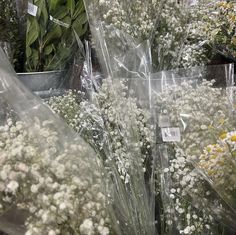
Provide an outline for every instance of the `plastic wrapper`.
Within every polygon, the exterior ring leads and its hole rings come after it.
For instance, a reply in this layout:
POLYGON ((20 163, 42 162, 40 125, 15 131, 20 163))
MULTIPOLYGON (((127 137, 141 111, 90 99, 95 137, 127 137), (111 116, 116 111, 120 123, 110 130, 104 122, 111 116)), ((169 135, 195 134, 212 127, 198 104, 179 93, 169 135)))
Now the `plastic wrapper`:
POLYGON ((164 71, 153 75, 151 82, 153 100, 159 128, 157 142, 160 146, 162 169, 164 199, 167 200, 166 207, 167 217, 171 216, 166 223, 172 226, 170 233, 175 234, 175 227, 180 233, 199 234, 221 234, 222 230, 215 226, 214 219, 235 230, 235 210, 227 197, 225 197, 225 189, 221 188, 217 188, 213 179, 204 170, 200 168, 202 159, 205 160, 205 164, 212 166, 211 170, 218 172, 223 175, 225 170, 218 169, 216 163, 212 160, 215 156, 211 155, 212 159, 207 162, 202 155, 207 152, 206 148, 212 143, 216 143, 221 135, 231 131, 235 128, 234 104, 234 83, 233 64, 225 65, 203 67, 198 67, 187 70, 164 71))
POLYGON ((159 16, 158 12, 161 12, 164 2, 165 1, 155 1, 157 2, 149 1, 144 3, 139 1, 134 0, 130 1, 114 0, 108 2, 104 1, 91 0, 85 2, 86 9, 95 46, 104 73, 109 73, 112 71, 107 71, 108 64, 112 67, 117 63, 116 58, 118 60, 126 55, 128 50, 133 49, 139 44, 149 39, 152 44, 155 36, 155 31, 158 24, 159 16))
POLYGON ((65 69, 73 58, 76 46, 76 39, 74 35, 74 30, 81 37, 84 35, 87 29, 87 20, 82 1, 73 1, 74 5, 71 7, 67 1, 54 2, 50 1, 39 1, 35 0, 29 3, 28 8, 27 26, 26 43, 26 70, 29 72, 41 71, 61 70, 65 69))
POLYGON ((74 132, 38 98, 32 94, 20 83, 2 51, 0 51, 0 100, 1 104, 0 115, 0 136, 1 150, 0 159, 1 163, 0 178, 1 210, 0 229, 10 234, 47 234, 112 234, 113 232, 110 216, 106 209, 106 198, 101 176, 101 169, 98 164, 99 162, 93 149, 86 144, 83 139, 74 132))
MULTIPOLYGON (((96 47, 97 52, 102 65, 107 64, 102 55, 106 54, 112 60, 127 52, 134 42, 139 44, 149 39, 150 43, 150 49, 153 55, 152 59, 153 63, 153 68, 157 71, 185 66, 198 65, 204 63, 200 58, 190 58, 198 55, 194 50, 201 50, 202 54, 206 52, 204 47, 205 43, 203 38, 199 39, 199 35, 193 32, 199 20, 199 15, 198 11, 201 7, 201 3, 195 7, 189 5, 188 1, 161 1, 163 0, 143 2, 134 0, 132 1, 117 0, 105 1, 91 0, 85 2, 91 30, 96 47), (202 43, 195 42, 200 39, 202 43), (191 55, 190 48, 193 52, 191 55)), ((114 63, 111 61, 111 65, 114 63)))
POLYGON ((113 212, 113 224, 116 224, 116 234, 155 234, 155 204, 153 192, 154 190, 154 175, 151 168, 155 162, 152 158, 152 139, 151 132, 148 128, 149 122, 149 115, 138 107, 135 97, 133 97, 129 84, 125 79, 121 80, 117 80, 111 83, 110 79, 103 80, 101 85, 92 71, 91 64, 90 49, 86 43, 85 52, 85 61, 86 67, 81 78, 82 92, 76 93, 70 92, 66 95, 50 99, 49 103, 54 111, 62 114, 67 123, 83 136, 88 143, 93 146, 104 165, 107 173, 106 183, 110 208, 113 212), (71 109, 67 109, 66 103, 74 104, 71 109))

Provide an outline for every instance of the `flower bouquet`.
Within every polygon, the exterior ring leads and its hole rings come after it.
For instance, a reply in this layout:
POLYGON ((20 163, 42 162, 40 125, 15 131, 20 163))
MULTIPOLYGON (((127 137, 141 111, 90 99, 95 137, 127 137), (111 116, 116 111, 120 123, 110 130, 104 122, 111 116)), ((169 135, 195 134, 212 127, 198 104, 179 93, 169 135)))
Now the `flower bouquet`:
MULTIPOLYGON (((167 224, 176 225, 177 229, 180 234, 221 234, 223 231, 216 226, 215 219, 235 229, 235 212, 221 192, 217 190, 211 180, 199 171, 199 166, 211 166, 210 170, 214 165, 214 170, 218 172, 214 163, 206 162, 211 155, 205 155, 208 148, 212 148, 209 144, 213 143, 223 134, 234 129, 235 125, 233 117, 231 99, 226 86, 233 86, 232 65, 221 65, 223 66, 203 67, 197 67, 190 70, 181 70, 162 72, 154 74, 153 85, 153 99, 156 103, 155 108, 157 114, 160 133, 158 140, 160 144, 161 158, 163 170, 163 185, 164 195, 167 196, 166 210, 167 224), (225 87, 219 87, 215 86, 217 79, 216 74, 220 75, 219 79, 225 79, 225 87), (216 81, 212 80, 214 77, 216 81), (167 189, 164 187, 168 185, 167 189)), ((218 174, 223 174, 222 170, 218 174)))
MULTIPOLYGON (((0 210, 3 220, 5 214, 9 211, 16 209, 24 212, 25 217, 25 221, 22 225, 23 232, 28 235, 55 234, 112 234, 111 217, 107 211, 105 190, 103 183, 101 172, 95 152, 77 135, 66 125, 46 106, 38 98, 34 96, 20 83, 3 54, 1 50, 0 65, 1 75, 0 79, 1 101, 0 151, 1 170, 0 171, 0 210)), ((13 234, 17 234, 18 227, 14 223, 10 228, 9 223, 0 223, 2 229, 13 234)))
POLYGON ((112 84, 105 80, 97 93, 93 95, 93 102, 87 100, 83 100, 83 94, 70 91, 66 94, 60 97, 52 97, 48 102, 52 109, 63 117, 69 125, 73 127, 95 150, 102 161, 108 175, 108 187, 111 206, 115 213, 115 219, 119 221, 119 229, 122 234, 155 234, 154 213, 154 206, 150 206, 153 202, 153 183, 150 166, 152 159, 152 143, 153 136, 148 123, 149 115, 145 112, 137 107, 135 98, 127 97, 127 86, 119 81, 112 84))

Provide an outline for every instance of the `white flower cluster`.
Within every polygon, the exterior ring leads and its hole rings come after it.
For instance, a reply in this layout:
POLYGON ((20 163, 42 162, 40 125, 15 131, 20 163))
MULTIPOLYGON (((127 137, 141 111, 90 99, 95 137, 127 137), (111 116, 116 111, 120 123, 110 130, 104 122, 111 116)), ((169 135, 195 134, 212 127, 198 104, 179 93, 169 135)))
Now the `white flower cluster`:
POLYGON ((169 197, 173 204, 174 209, 167 208, 167 217, 170 223, 176 223, 178 229, 181 234, 210 234, 211 229, 214 224, 213 215, 217 207, 222 216, 223 211, 217 198, 215 198, 211 189, 202 175, 195 170, 192 163, 197 161, 205 146, 217 140, 218 136, 226 131, 232 129, 233 124, 230 120, 229 111, 229 106, 225 90, 213 87, 214 81, 210 82, 203 80, 200 84, 195 81, 184 81, 179 84, 171 85, 166 87, 162 94, 157 95, 156 99, 157 103, 156 105, 158 114, 164 114, 169 116, 170 122, 170 127, 179 127, 181 131, 181 141, 169 145, 169 152, 167 161, 169 165, 164 170, 164 176, 170 181, 169 197), (206 208, 212 208, 209 204, 216 205, 212 214, 206 208))
POLYGON ((117 0, 100 0, 98 7, 102 10, 103 14, 103 18, 106 23, 117 28, 134 37, 140 39, 145 40, 143 39, 149 38, 150 34, 154 29, 156 18, 157 17, 156 12, 158 9, 160 4, 158 1, 144 2, 140 0, 131 1, 117 0))
POLYGON ((211 228, 212 230, 213 217, 204 209, 203 205, 208 206, 206 202, 204 202, 204 195, 208 200, 210 197, 210 192, 206 191, 207 186, 204 180, 198 173, 194 171, 193 167, 186 159, 180 149, 176 149, 176 152, 173 158, 171 156, 169 162, 170 166, 164 169, 164 176, 170 176, 171 185, 169 189, 169 196, 171 203, 167 207, 165 212, 167 219, 167 224, 170 225, 175 224, 180 234, 213 234, 211 228), (193 202, 195 198, 199 198, 197 197, 201 196, 201 208, 196 208, 198 202, 193 202))
POLYGON ((66 109, 71 109, 66 106, 68 100, 79 103, 71 107, 77 107, 77 111, 73 113, 67 121, 75 130, 80 132, 83 137, 95 150, 103 163, 104 169, 107 174, 106 180, 107 180, 109 203, 114 214, 112 217, 117 220, 122 234, 154 234, 155 227, 152 211, 155 208, 150 208, 150 194, 154 194, 153 185, 154 183, 151 178, 152 174, 152 143, 153 135, 149 123, 149 114, 137 106, 137 100, 133 97, 135 93, 127 88, 127 80, 123 81, 117 80, 112 82, 107 78, 103 83, 98 92, 93 94, 93 102, 89 101, 77 102, 81 99, 76 98, 77 94, 71 92, 59 98, 52 98, 49 102, 55 111, 61 113, 67 113, 66 109))
POLYGON ((138 0, 127 1, 121 0, 100 0, 98 5, 94 3, 93 8, 88 8, 92 19, 101 20, 109 29, 105 39, 109 49, 114 51, 123 47, 127 42, 122 41, 123 37, 116 29, 120 30, 126 34, 130 35, 140 42, 147 39, 151 39, 152 43, 153 60, 154 66, 158 71, 180 67, 188 67, 205 64, 209 61, 209 52, 210 48, 207 45, 208 41, 207 32, 202 29, 205 23, 203 19, 206 15, 211 15, 209 8, 205 2, 201 3, 200 1, 193 6, 189 6, 185 1, 175 1, 169 0, 164 2, 160 0, 145 2, 138 0), (118 48, 114 47, 115 44, 118 48))
POLYGON ((78 95, 70 91, 65 95, 61 97, 54 97, 49 100, 49 104, 53 110, 61 115, 65 120, 71 126, 85 138, 88 143, 90 143, 95 150, 104 161, 114 160, 121 178, 127 183, 129 182, 129 174, 133 169, 133 161, 142 163, 145 168, 146 161, 151 155, 151 147, 153 136, 148 123, 149 115, 139 108, 137 107, 135 98, 130 97, 126 98, 127 90, 126 86, 122 83, 118 82, 111 85, 105 80, 102 86, 98 93, 94 95, 95 102, 81 101, 78 97, 78 95))
POLYGON ((72 234, 91 235, 96 234, 107 235, 111 233, 110 220, 106 210, 105 201, 105 195, 103 194, 102 179, 93 156, 93 151, 90 152, 89 148, 78 140, 74 142, 69 142, 65 139, 62 147, 57 136, 57 132, 51 128, 51 121, 46 121, 43 123, 36 122, 32 130, 37 132, 37 138, 28 131, 25 127, 25 123, 21 122, 14 123, 11 119, 8 119, 6 125, 0 127, 0 160, 1 164, 0 175, 0 211, 3 213, 13 206, 28 212, 26 223, 26 235, 39 235, 46 234, 50 235, 63 234, 72 234))
POLYGON ((185 154, 191 156, 192 159, 200 154, 203 148, 209 144, 216 141, 219 135, 219 134, 231 129, 232 125, 231 118, 229 115, 230 108, 227 97, 226 90, 221 88, 213 88, 214 81, 211 82, 204 80, 198 85, 196 80, 180 82, 182 83, 178 85, 171 85, 167 86, 162 94, 156 97, 157 105, 157 113, 166 113, 169 117, 172 126, 180 127, 182 134, 182 141, 176 144, 184 150, 185 154))

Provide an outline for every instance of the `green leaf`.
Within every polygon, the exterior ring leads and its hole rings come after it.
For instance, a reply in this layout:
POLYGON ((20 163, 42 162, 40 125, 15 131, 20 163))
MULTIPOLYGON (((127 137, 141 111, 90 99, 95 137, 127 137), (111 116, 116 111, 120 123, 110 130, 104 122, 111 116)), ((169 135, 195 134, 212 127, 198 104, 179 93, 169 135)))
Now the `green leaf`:
POLYGON ((71 18, 68 16, 67 16, 61 20, 62 22, 67 24, 70 25, 71 25, 71 18))
POLYGON ((43 45, 45 46, 54 41, 55 41, 61 37, 62 33, 61 27, 59 25, 55 25, 55 27, 54 27, 49 31, 48 32, 48 33, 45 38, 43 45))
MULTIPOLYGON (((83 36, 86 32, 88 28, 87 21, 87 19, 83 18, 85 19, 81 18, 81 19, 79 18, 73 22, 72 27, 78 35, 79 37, 83 36)), ((85 15, 86 17, 86 14, 85 15)))
POLYGON ((68 11, 67 7, 63 6, 60 6, 60 8, 59 6, 54 14, 52 14, 53 17, 59 20, 60 20, 65 17, 68 13, 68 11))
POLYGON ((80 22, 80 24, 85 24, 87 21, 87 16, 85 11, 84 13, 80 14, 77 18, 76 20, 80 22))
POLYGON ((46 46, 44 50, 45 55, 48 55, 52 53, 53 49, 53 45, 52 44, 47 46, 46 46))
POLYGON ((34 17, 29 16, 29 20, 31 21, 29 24, 27 28, 28 30, 27 29, 26 42, 26 46, 28 46, 28 47, 34 43, 37 39, 39 35, 39 26, 36 18, 34 17))
POLYGON ((82 0, 79 0, 76 5, 75 10, 75 11, 72 18, 75 19, 79 16, 79 14, 85 11, 85 9, 84 4, 82 0))
POLYGON ((74 13, 75 9, 75 1, 73 0, 67 0, 67 7, 70 12, 71 16, 72 17, 74 13))
POLYGON ((30 47, 26 47, 26 56, 27 58, 31 56, 32 52, 30 47))
POLYGON ((42 1, 41 6, 41 16, 43 20, 43 24, 45 25, 45 28, 49 18, 49 14, 47 10, 45 1, 46 0, 42 1))
POLYGON ((46 66, 46 70, 50 70, 63 69, 71 54, 71 49, 69 48, 65 48, 62 44, 58 45, 57 51, 56 53, 51 59, 46 66))
POLYGON ((32 52, 31 60, 32 60, 33 67, 36 68, 38 64, 39 60, 39 55, 37 50, 33 49, 32 52))
POLYGON ((55 10, 56 6, 57 7, 59 0, 49 0, 48 2, 49 10, 51 11, 55 10))

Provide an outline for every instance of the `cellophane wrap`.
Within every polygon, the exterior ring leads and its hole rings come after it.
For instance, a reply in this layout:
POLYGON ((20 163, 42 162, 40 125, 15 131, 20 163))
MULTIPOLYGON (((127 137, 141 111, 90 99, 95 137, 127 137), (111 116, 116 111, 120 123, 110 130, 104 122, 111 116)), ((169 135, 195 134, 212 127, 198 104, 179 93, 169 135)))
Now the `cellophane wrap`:
POLYGON ((69 127, 46 105, 29 91, 21 84, 2 51, 0 51, 0 99, 1 103, 0 116, 1 121, 0 134, 0 159, 1 163, 0 178, 0 190, 1 198, 0 205, 1 217, 0 229, 10 234, 78 234, 113 234, 111 217, 107 211, 106 198, 101 173, 102 166, 99 161, 95 152, 84 140, 69 127))
POLYGON ((186 70, 182 69, 171 71, 163 71, 152 75, 151 83, 153 106, 156 114, 159 136, 157 136, 157 142, 160 147, 162 171, 162 191, 166 206, 165 208, 167 220, 167 224, 169 224, 173 233, 175 233, 175 227, 180 233, 199 234, 221 234, 216 225, 215 220, 235 230, 235 211, 233 201, 232 192, 227 191, 226 186, 222 187, 222 181, 232 189, 233 185, 233 169, 231 172, 231 176, 227 176, 227 181, 224 181, 227 173, 233 168, 233 147, 227 141, 233 145, 235 125, 235 94, 233 64, 224 65, 201 67, 197 67, 186 70))
POLYGON ((90 48, 86 42, 85 51, 85 62, 86 68, 81 79, 82 91, 69 91, 64 96, 51 98, 48 103, 54 111, 62 115, 69 125, 82 135, 87 142, 93 147, 103 163, 107 177, 104 177, 104 182, 107 187, 107 196, 109 203, 109 208, 113 216, 112 219, 117 234, 155 234, 155 228, 154 173, 152 169, 155 164, 155 161, 152 156, 154 136, 151 129, 150 117, 150 113, 141 109, 139 99, 138 101, 135 92, 130 85, 130 81, 124 77, 112 81, 110 77, 101 81, 93 72, 91 66, 90 48), (66 103, 70 104, 71 108, 67 108, 66 103))

